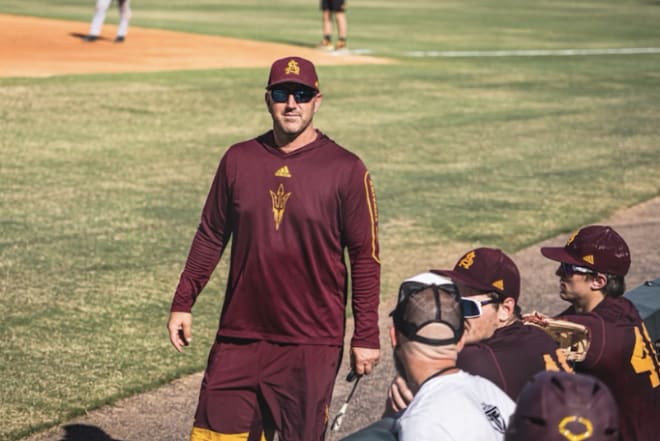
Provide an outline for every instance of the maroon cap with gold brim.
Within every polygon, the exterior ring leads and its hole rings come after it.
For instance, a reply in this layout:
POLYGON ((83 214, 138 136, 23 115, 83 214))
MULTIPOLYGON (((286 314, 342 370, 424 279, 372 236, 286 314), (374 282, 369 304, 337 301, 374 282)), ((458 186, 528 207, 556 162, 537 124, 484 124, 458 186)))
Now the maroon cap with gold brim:
POLYGON ((608 226, 592 225, 576 230, 569 238, 564 247, 542 247, 541 252, 546 258, 556 261, 585 267, 601 273, 623 276, 627 275, 631 262, 629 248, 624 240, 615 230, 608 226))
POLYGON ((313 89, 319 92, 319 80, 313 63, 306 59, 296 56, 292 56, 279 59, 274 61, 271 67, 268 82, 266 88, 269 89, 276 85, 286 83, 297 83, 313 89))
POLYGON ((520 293, 520 277, 518 269, 514 262, 503 252, 499 249, 482 247, 470 251, 461 257, 455 265, 453 270, 430 270, 434 273, 440 274, 474 289, 490 292, 497 292, 505 298, 510 297, 517 301, 520 293))

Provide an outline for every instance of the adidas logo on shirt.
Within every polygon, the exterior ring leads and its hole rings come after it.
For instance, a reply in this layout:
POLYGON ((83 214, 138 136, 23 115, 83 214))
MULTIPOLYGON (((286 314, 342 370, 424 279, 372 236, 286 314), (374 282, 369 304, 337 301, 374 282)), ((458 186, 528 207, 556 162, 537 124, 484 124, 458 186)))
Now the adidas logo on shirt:
POLYGON ((291 178, 292 177, 287 166, 286 165, 280 168, 275 172, 275 176, 291 178))

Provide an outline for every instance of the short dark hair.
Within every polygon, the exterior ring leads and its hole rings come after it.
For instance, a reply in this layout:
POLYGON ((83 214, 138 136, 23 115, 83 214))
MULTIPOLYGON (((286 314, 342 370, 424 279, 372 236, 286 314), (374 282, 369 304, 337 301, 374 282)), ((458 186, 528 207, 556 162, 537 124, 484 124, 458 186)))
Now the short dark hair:
POLYGON ((607 282, 602 290, 605 295, 609 297, 619 297, 623 295, 625 291, 625 281, 624 276, 614 275, 607 275, 607 282))
MULTIPOLYGON (((607 283, 600 289, 606 297, 610 297, 614 298, 622 296, 625 292, 625 278, 624 276, 609 274, 602 274, 606 277, 607 283)), ((597 276, 594 274, 587 274, 587 278, 593 279, 597 276)))

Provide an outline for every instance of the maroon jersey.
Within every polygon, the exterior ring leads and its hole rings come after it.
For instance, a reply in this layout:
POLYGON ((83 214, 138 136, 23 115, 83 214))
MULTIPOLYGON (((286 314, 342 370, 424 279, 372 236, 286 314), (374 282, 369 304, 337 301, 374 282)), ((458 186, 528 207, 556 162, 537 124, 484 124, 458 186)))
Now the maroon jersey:
POLYGON ((590 313, 576 314, 572 308, 565 311, 559 318, 583 324, 589 328, 590 336, 590 345, 585 360, 574 367, 576 371, 592 375, 604 382, 610 389, 617 403, 621 420, 622 441, 644 441, 657 440, 660 435, 660 367, 652 344, 645 326, 633 304, 626 297, 612 298, 607 297, 590 313))
POLYGON ((377 209, 372 181, 362 161, 320 132, 314 142, 287 154, 274 147, 272 131, 257 138, 232 146, 222 158, 203 210, 201 220, 175 294, 171 310, 189 312, 197 296, 208 281, 230 238, 232 242, 230 268, 218 336, 264 340, 283 343, 343 345, 347 286, 347 270, 343 253, 347 248, 351 266, 352 303, 355 325, 352 346, 379 348, 378 316, 380 268, 377 234, 377 209))
POLYGON ((497 329, 492 337, 477 343, 466 345, 458 355, 457 366, 469 373, 487 378, 497 385, 515 401, 526 382, 536 373, 545 370, 573 372, 573 370, 557 347, 556 343, 543 331, 537 327, 525 325, 520 322, 516 322, 510 325, 497 329))

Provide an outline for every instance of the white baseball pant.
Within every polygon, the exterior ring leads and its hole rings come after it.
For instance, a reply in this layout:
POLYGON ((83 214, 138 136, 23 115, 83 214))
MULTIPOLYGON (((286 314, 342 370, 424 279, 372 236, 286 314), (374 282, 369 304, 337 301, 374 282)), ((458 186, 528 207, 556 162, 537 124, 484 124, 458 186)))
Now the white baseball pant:
MULTIPOLYGON (((95 36, 99 36, 105 19, 106 12, 110 5, 112 0, 97 0, 95 14, 91 23, 89 35, 95 36)), ((122 3, 118 1, 119 5, 119 14, 120 18, 119 25, 117 32, 117 37, 125 37, 127 33, 129 22, 131 15, 130 0, 126 0, 122 3)))

